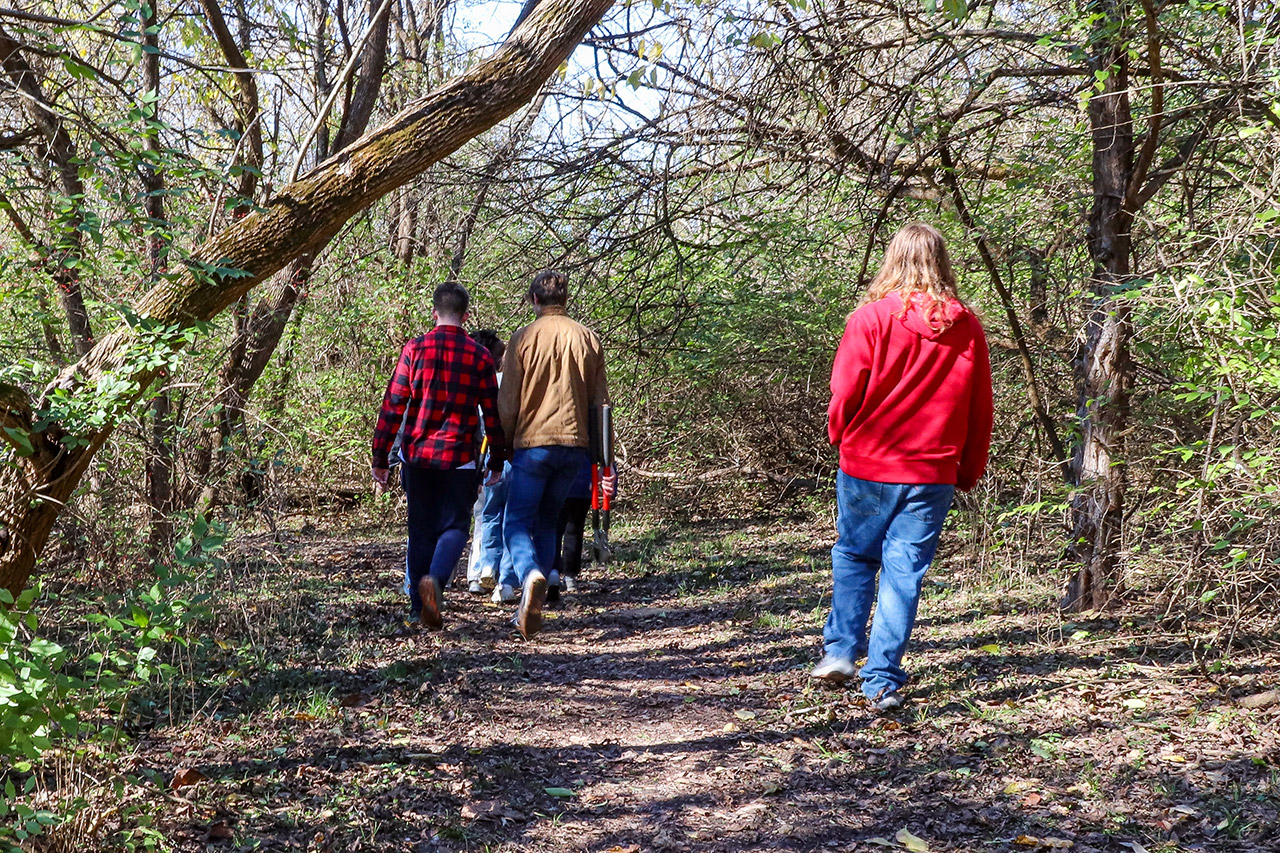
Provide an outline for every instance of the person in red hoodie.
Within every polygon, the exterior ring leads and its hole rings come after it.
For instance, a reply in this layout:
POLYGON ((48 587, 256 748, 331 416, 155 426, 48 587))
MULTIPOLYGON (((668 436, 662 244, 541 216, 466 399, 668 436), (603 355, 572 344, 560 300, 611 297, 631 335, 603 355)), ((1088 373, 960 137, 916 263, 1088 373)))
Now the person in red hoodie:
POLYGON ((942 234, 930 225, 915 223, 903 227, 890 241, 882 266, 857 310, 850 315, 833 364, 828 430, 830 441, 839 447, 840 469, 837 476, 838 540, 832 551, 834 588, 831 612, 824 628, 825 654, 811 676, 837 685, 855 675, 855 660, 867 655, 860 673, 862 691, 875 708, 887 711, 901 706, 908 675, 901 664, 915 620, 923 578, 935 554, 941 531, 956 488, 969 491, 984 473, 991 437, 993 413, 988 351, 981 323, 958 297, 953 270, 942 234), (874 601, 877 606, 869 637, 866 629, 874 601))

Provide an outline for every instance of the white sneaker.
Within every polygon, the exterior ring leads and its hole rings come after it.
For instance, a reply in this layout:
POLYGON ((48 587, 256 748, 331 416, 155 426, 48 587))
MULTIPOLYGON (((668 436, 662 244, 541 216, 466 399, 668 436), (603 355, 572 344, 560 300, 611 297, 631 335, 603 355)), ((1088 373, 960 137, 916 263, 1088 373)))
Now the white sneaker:
POLYGON ((902 707, 905 701, 901 693, 895 690, 882 690, 876 697, 867 699, 874 709, 884 712, 896 710, 902 707))
POLYGON ((577 579, 573 576, 566 575, 561 578, 563 592, 569 593, 578 593, 578 584, 577 579))
POLYGON ((483 594, 485 591, 480 581, 478 580, 472 580, 468 586, 468 592, 472 594, 483 594))
POLYGON ((518 597, 513 587, 507 584, 496 586, 491 597, 492 603, 499 604, 510 603, 516 601, 518 597))
POLYGON ((855 671, 854 662, 827 654, 810 673, 812 678, 821 680, 832 685, 842 684, 854 676, 855 671))

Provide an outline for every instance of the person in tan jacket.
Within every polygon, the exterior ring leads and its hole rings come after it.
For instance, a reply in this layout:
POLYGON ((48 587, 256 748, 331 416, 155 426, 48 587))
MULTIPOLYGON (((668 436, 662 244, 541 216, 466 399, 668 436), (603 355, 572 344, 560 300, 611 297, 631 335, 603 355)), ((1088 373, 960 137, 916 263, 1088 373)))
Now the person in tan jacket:
POLYGON ((603 348, 595 333, 567 316, 568 279, 562 272, 542 271, 534 277, 527 293, 535 314, 534 322, 516 331, 510 339, 503 359, 503 378, 497 403, 505 434, 511 437, 513 451, 503 532, 504 546, 509 552, 523 587, 515 622, 525 639, 539 632, 555 548, 557 518, 581 466, 590 462, 589 415, 591 408, 609 402, 603 348))

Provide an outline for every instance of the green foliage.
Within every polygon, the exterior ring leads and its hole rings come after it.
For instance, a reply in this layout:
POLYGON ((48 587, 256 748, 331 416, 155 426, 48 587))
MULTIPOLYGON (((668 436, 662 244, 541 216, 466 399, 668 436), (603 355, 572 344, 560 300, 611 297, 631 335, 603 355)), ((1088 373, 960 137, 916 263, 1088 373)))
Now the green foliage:
MULTIPOLYGON (((41 759, 52 747, 75 744, 77 738, 107 743, 119 736, 118 724, 135 715, 148 713, 154 701, 149 694, 150 687, 173 683, 183 675, 175 654, 203 641, 199 623, 207 617, 207 594, 196 591, 208 574, 223 564, 218 554, 226 537, 226 527, 197 518, 176 545, 173 571, 158 566, 156 580, 148 586, 104 601, 104 612, 85 615, 91 629, 77 641, 74 650, 39 636, 35 605, 43 596, 38 584, 15 599, 6 591, 0 590, 0 672, 0 771, 5 795, 0 802, 0 850, 20 843, 68 817, 68 813, 35 808, 24 799, 35 791, 41 759)), ((67 802, 63 808, 73 811, 82 804, 67 802)))
POLYGON ((104 613, 89 613, 86 618, 93 627, 86 640, 86 677, 94 680, 102 704, 117 710, 142 687, 150 683, 168 681, 180 674, 178 668, 161 654, 166 649, 173 651, 191 646, 195 632, 191 629, 207 616, 207 594, 195 591, 201 576, 222 564, 218 553, 226 539, 226 526, 197 517, 175 546, 175 570, 157 566, 157 581, 122 598, 108 599, 104 613))
POLYGON ((7 590, 0 590, 0 776, 3 780, 4 797, 0 797, 0 848, 17 850, 16 844, 41 833, 59 819, 54 813, 16 801, 19 794, 28 795, 35 789, 36 777, 32 772, 34 765, 56 740, 74 735, 78 729, 76 692, 88 685, 64 671, 69 653, 61 646, 37 635, 38 618, 32 607, 40 596, 39 585, 26 589, 16 600, 7 590))
POLYGON ((67 699, 71 691, 84 684, 63 671, 68 655, 63 647, 37 635, 38 618, 32 607, 41 592, 37 585, 26 590, 16 599, 6 590, 0 590, 0 651, 0 761, 6 767, 26 771, 59 733, 75 733, 76 727, 74 711, 67 699))

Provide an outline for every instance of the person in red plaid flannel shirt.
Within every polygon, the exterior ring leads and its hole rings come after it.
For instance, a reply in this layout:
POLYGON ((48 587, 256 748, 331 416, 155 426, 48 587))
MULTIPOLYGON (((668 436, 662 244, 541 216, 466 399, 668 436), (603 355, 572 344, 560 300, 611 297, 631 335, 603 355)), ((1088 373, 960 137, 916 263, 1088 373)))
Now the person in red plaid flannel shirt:
POLYGON ((472 504, 479 486, 477 433, 482 412, 489 443, 489 485, 497 483, 508 455, 507 442, 498 415, 496 370, 489 352, 470 338, 462 327, 469 315, 469 295, 463 286, 450 282, 438 285, 433 296, 433 330, 406 343, 384 396, 372 443, 372 474, 376 483, 387 483, 390 449, 403 421, 401 440, 401 478, 408 504, 408 538, 406 562, 412 611, 426 629, 442 628, 441 607, 443 592, 467 542, 472 504))

